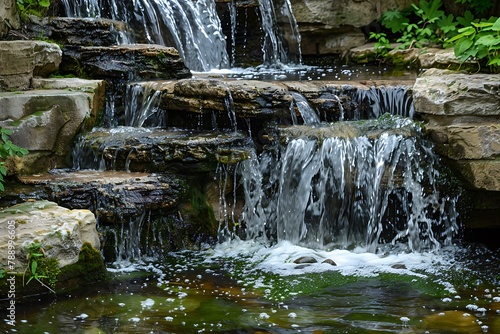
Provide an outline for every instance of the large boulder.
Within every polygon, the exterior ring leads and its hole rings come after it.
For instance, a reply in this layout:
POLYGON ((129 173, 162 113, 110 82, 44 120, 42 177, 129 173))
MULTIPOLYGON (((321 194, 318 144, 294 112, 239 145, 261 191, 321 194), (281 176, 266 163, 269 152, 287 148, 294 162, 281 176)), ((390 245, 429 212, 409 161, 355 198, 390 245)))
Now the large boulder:
POLYGON ((24 90, 30 88, 33 77, 38 76, 45 76, 57 70, 62 58, 62 52, 57 44, 40 41, 0 41, 0 78, 0 90, 13 90, 17 89, 24 90))
POLYGON ((94 249, 99 249, 100 245, 99 236, 96 229, 96 220, 93 214, 88 210, 70 210, 59 206, 55 203, 47 201, 37 201, 35 202, 28 202, 4 209, 0 213, 0 225, 5 233, 0 234, 0 259, 3 269, 7 272, 23 273, 27 266, 27 253, 26 248, 35 243, 41 243, 47 258, 53 258, 57 260, 61 268, 78 262, 80 251, 84 243, 89 243, 94 249), (9 253, 14 259, 9 261, 9 253), (11 239, 12 234, 15 238, 11 239))

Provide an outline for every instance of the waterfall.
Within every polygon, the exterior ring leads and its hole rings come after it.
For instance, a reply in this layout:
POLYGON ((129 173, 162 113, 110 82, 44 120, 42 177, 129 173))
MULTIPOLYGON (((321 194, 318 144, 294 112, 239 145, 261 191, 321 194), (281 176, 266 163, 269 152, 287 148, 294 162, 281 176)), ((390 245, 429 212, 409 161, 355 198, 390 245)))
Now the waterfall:
POLYGON ((292 118, 293 120, 295 117, 295 110, 294 106, 296 106, 303 120, 305 125, 315 125, 320 123, 320 120, 313 108, 310 105, 305 97, 301 93, 291 91, 290 93, 293 97, 293 101, 291 106, 292 118))
POLYGON ((150 85, 130 84, 126 86, 125 95, 125 126, 142 127, 146 121, 150 120, 149 126, 157 127, 158 126, 164 126, 165 122, 164 117, 152 117, 159 113, 159 108, 161 91, 155 89, 150 85))
POLYGON ((369 105, 372 110, 372 117, 378 117, 386 113, 412 118, 414 114, 413 99, 409 90, 408 87, 403 86, 391 87, 386 87, 382 86, 377 88, 372 86, 369 90, 357 90, 357 96, 354 98, 360 103, 364 101, 369 105))
MULTIPOLYGON (((182 56, 187 67, 192 70, 203 72, 214 69, 229 68, 231 61, 235 63, 235 34, 237 22, 236 4, 232 1, 229 5, 232 40, 231 57, 227 54, 226 37, 222 31, 221 23, 216 10, 215 0, 139 0, 124 3, 116 0, 61 0, 66 16, 73 17, 108 18, 126 23, 129 31, 126 35, 121 37, 121 43, 149 43, 170 46, 174 46, 182 56)), ((289 0, 259 0, 262 28, 264 34, 262 48, 264 65, 279 66, 292 63, 301 64, 300 34, 289 0)))
POLYGON ((293 14, 292 8, 289 0, 277 0, 273 1, 265 0, 259 0, 259 5, 261 16, 261 23, 264 34, 264 38, 262 46, 263 58, 264 65, 279 65, 293 63, 301 63, 301 58, 300 35, 297 23, 293 14))
MULTIPOLYGON (((402 247, 408 251, 434 250, 450 242, 456 227, 454 220, 440 220, 437 216, 447 217, 454 209, 454 200, 440 197, 437 187, 437 159, 432 152, 430 145, 418 136, 399 134, 392 129, 385 129, 377 136, 367 135, 348 137, 342 135, 325 138, 298 138, 290 140, 287 145, 279 147, 278 154, 266 153, 254 158, 242 165, 242 181, 246 202, 242 216, 247 228, 247 235, 252 238, 261 235, 271 236, 276 241, 287 241, 307 247, 327 249, 337 247, 350 249, 360 246, 373 253, 388 245, 402 247)), ((407 121, 395 121, 396 127, 405 128, 409 126, 407 121)))
POLYGON ((224 68, 229 66, 229 59, 226 49, 226 43, 217 14, 214 0, 199 0, 195 2, 188 0, 139 0, 129 3, 113 0, 63 0, 66 14, 71 17, 106 17, 116 20, 125 22, 130 29, 142 31, 143 36, 131 35, 129 39, 131 43, 142 42, 171 46, 175 46, 183 58, 187 67, 194 71, 206 71, 216 68, 224 68))

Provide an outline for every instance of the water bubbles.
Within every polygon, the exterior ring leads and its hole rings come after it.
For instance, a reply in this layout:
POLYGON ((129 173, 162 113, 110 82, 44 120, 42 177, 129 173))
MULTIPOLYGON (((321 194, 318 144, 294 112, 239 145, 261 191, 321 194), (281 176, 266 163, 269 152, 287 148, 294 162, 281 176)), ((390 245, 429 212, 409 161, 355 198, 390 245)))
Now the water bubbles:
POLYGON ((478 306, 473 304, 469 304, 466 306, 466 310, 467 309, 471 311, 474 311, 478 309, 478 306))
POLYGON ((485 314, 487 310, 486 308, 482 307, 481 308, 477 308, 476 311, 478 312, 482 312, 482 316, 485 316, 485 314))
POLYGON ((155 303, 156 302, 152 299, 150 298, 146 299, 145 301, 141 301, 141 306, 143 309, 146 308, 150 309, 155 303))
POLYGON ((291 318, 296 318, 297 316, 297 314, 293 312, 292 312, 288 314, 288 317, 291 318))
POLYGON ((259 314, 259 318, 262 319, 269 319, 270 317, 267 313, 263 312, 259 314))
POLYGON ((140 320, 141 319, 137 317, 133 317, 128 320, 129 322, 138 323, 140 320))
POLYGON ((172 322, 173 321, 173 317, 169 316, 168 316, 164 318, 167 322, 172 322))
POLYGON ((83 320, 89 317, 89 315, 85 313, 83 313, 75 317, 75 319, 83 320))
POLYGON ((400 317, 400 321, 402 322, 403 327, 406 327, 407 326, 409 321, 410 321, 410 318, 406 317, 402 316, 404 317, 400 317))

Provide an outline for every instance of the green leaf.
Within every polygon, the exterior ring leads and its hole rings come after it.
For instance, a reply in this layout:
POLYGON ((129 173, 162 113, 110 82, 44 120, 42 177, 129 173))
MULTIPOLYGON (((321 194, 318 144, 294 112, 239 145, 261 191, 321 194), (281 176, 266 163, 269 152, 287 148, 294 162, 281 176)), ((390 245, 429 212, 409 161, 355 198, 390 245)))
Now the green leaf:
POLYGON ((496 37, 491 35, 486 35, 481 37, 476 41, 476 45, 479 45, 492 46, 500 44, 500 37, 496 37))
POLYGON ((467 26, 469 27, 466 27, 458 29, 458 32, 463 35, 468 36, 469 36, 476 33, 476 30, 471 26, 467 26))
POLYGON ((37 261, 32 261, 31 266, 31 270, 32 274, 35 274, 36 273, 37 265, 37 261))
POLYGON ((500 66, 500 57, 497 57, 492 59, 486 64, 489 65, 496 65, 500 66))
POLYGON ((448 34, 448 33, 456 30, 456 27, 458 24, 459 23, 454 21, 454 16, 451 14, 447 15, 449 16, 443 16, 442 20, 438 21, 437 25, 444 32, 442 33, 448 34))
POLYGON ((473 41, 471 39, 465 38, 461 40, 455 45, 454 50, 456 56, 461 57, 461 55, 473 45, 473 41))
POLYGON ((39 0, 38 4, 42 7, 47 8, 50 6, 50 0, 39 0))
POLYGON ((393 10, 395 11, 389 11, 385 12, 382 16, 382 25, 387 28, 390 29, 394 33, 396 33, 402 31, 405 27, 405 25, 409 23, 409 19, 408 18, 404 16, 402 12, 398 10, 393 10))
POLYGON ((495 31, 500 31, 500 16, 495 22, 492 27, 492 30, 495 31))
POLYGON ((456 19, 459 24, 465 27, 470 26, 471 26, 471 24, 474 20, 474 16, 471 12, 467 10, 464 14, 464 16, 462 17, 457 17, 456 19))

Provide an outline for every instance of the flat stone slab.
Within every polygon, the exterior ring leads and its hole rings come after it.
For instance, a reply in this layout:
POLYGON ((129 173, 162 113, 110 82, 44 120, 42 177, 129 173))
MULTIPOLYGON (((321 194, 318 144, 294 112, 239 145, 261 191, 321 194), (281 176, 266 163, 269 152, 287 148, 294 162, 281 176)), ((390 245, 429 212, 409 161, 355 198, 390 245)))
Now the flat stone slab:
POLYGON ((75 209, 86 208, 95 213, 101 223, 109 222, 121 224, 125 223, 124 217, 141 215, 145 210, 163 210, 167 212, 176 212, 179 201, 185 189, 184 181, 170 175, 152 175, 148 173, 130 173, 122 171, 107 171, 85 170, 78 171, 57 170, 53 172, 29 176, 20 176, 18 181, 32 188, 31 192, 39 198, 57 198, 58 204, 75 209))
POLYGON ((97 129, 85 135, 78 147, 76 166, 80 169, 123 170, 139 172, 163 172, 167 171, 184 173, 210 171, 214 170, 218 163, 232 164, 249 158, 249 152, 253 147, 251 140, 247 135, 237 132, 206 132, 172 129, 119 127, 112 129, 97 129))
POLYGON ((413 90, 415 107, 419 113, 424 115, 453 116, 498 116, 500 108, 500 74, 468 74, 446 70, 430 69, 425 72, 416 80, 413 90))

